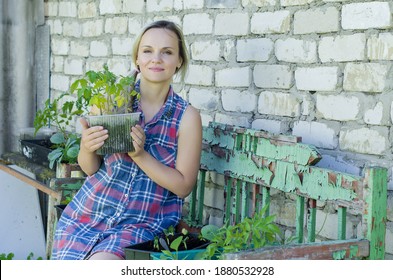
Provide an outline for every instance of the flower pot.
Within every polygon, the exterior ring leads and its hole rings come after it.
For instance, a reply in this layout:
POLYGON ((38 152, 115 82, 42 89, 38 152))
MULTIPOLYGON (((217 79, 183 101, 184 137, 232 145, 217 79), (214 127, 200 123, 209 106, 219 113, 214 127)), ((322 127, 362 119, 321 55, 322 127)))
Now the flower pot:
POLYGON ((91 116, 86 117, 91 127, 92 126, 102 126, 108 130, 109 137, 101 148, 96 151, 99 155, 118 153, 125 153, 129 152, 134 151, 134 149, 131 136, 130 137, 131 127, 139 122, 140 112, 136 113, 122 114, 109 115, 91 116))
MULTIPOLYGON (((165 249, 159 244, 155 246, 155 240, 151 240, 144 242, 140 243, 124 248, 126 259, 133 260, 149 260, 172 259, 161 252, 165 249)), ((177 252, 173 251, 171 253, 177 258, 175 259, 184 260, 199 259, 210 242, 206 240, 199 237, 199 235, 193 234, 188 234, 188 238, 186 242, 186 246, 180 245, 177 252)), ((171 242, 172 241, 182 234, 176 234, 169 237, 171 242)))
POLYGON ((68 205, 64 204, 57 204, 59 205, 54 205, 54 206, 56 210, 57 215, 57 219, 59 219, 62 213, 66 207, 68 205))
POLYGON ((52 151, 51 146, 49 139, 30 139, 28 140, 22 140, 20 141, 21 145, 21 150, 24 157, 31 162, 47 166, 49 165, 48 154, 52 151))

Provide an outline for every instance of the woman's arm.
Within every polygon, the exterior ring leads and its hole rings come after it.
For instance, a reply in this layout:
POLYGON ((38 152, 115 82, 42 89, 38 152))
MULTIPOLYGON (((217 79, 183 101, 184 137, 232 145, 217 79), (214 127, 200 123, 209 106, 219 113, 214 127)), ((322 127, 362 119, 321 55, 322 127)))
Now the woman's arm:
POLYGON ((90 128, 86 120, 82 118, 80 122, 82 126, 82 133, 80 149, 78 156, 78 163, 83 171, 89 176, 95 173, 99 168, 101 164, 102 158, 94 152, 104 144, 104 140, 108 138, 108 131, 100 126, 95 126, 90 128))
POLYGON ((192 190, 195 184, 199 169, 202 144, 202 127, 200 113, 190 105, 186 111, 181 122, 178 137, 178 149, 175 168, 168 167, 157 160, 143 149, 144 139, 144 132, 133 126, 131 134, 134 140, 133 142, 136 147, 136 151, 129 154, 137 165, 156 183, 174 193, 184 199, 192 190))

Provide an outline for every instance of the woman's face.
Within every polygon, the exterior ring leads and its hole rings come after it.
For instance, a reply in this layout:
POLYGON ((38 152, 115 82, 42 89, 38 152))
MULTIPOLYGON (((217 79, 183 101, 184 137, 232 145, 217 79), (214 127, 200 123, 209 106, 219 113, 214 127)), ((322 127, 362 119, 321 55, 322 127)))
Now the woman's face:
POLYGON ((171 82, 177 67, 180 68, 182 62, 179 53, 178 39, 176 34, 172 31, 161 28, 152 28, 145 32, 141 39, 138 50, 138 55, 136 61, 143 76, 146 80, 157 83, 167 82, 171 82))

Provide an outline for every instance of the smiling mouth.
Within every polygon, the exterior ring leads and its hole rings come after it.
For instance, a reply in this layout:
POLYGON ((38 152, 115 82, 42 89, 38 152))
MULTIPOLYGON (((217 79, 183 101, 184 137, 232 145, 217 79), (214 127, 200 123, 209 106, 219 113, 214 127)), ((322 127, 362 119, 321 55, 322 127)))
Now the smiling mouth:
POLYGON ((162 68, 150 68, 151 71, 156 72, 160 72, 165 70, 162 68))

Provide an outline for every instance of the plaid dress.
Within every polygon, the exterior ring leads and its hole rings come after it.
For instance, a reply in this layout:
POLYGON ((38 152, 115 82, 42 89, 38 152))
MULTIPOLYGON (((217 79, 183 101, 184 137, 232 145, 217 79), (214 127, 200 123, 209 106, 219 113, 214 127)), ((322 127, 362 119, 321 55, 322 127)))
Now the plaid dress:
MULTIPOLYGON (((109 252, 121 257, 125 257, 123 248, 133 244, 149 240, 153 238, 171 225, 176 225, 180 219, 183 200, 171 192, 153 182, 132 160, 128 154, 119 154, 106 155, 99 170, 94 174, 86 178, 84 184, 66 208, 58 222, 53 245, 52 259, 84 259, 97 252, 109 252)), ((143 111, 141 115, 141 124, 146 134, 145 150, 149 152, 152 156, 167 166, 175 167, 177 152, 177 136, 180 122, 188 104, 185 100, 175 93, 171 87, 169 91, 167 100, 155 117, 149 122, 145 124, 143 111)), ((138 111, 141 111, 139 104, 137 104, 138 111)))

